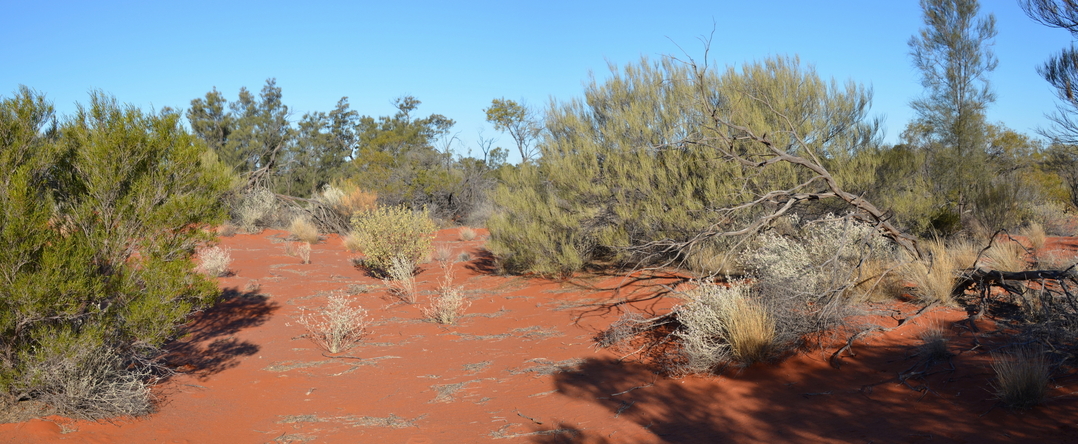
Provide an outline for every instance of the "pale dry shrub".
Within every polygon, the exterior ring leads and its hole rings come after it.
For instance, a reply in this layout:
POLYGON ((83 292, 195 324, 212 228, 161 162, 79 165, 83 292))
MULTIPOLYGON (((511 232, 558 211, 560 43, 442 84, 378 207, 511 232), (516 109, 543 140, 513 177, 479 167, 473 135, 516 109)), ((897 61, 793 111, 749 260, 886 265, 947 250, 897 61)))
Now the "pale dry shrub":
POLYGON ((1028 268, 1027 253, 1026 249, 1019 243, 1015 241, 1000 241, 997 239, 983 254, 988 266, 997 271, 1023 271, 1028 268))
POLYGON ((470 303, 463 295, 463 286, 453 286, 454 277, 452 269, 453 263, 441 262, 443 276, 436 296, 432 296, 430 306, 422 308, 424 316, 434 322, 441 324, 454 324, 464 313, 470 303))
POLYGON ((467 262, 471 260, 471 257, 469 253, 465 252, 462 251, 457 257, 457 261, 460 262, 467 262))
POLYGON ((331 207, 337 207, 341 205, 342 201, 345 196, 345 192, 339 188, 329 184, 327 184, 319 194, 314 198, 317 200, 331 207))
POLYGON ((1031 222, 1020 230, 1019 235, 1026 237, 1035 251, 1039 251, 1044 248, 1047 238, 1047 234, 1043 226, 1037 222, 1031 222))
POLYGON ((367 316, 367 311, 359 306, 353 307, 349 305, 347 296, 337 293, 329 297, 327 306, 321 307, 315 315, 302 311, 297 321, 307 329, 309 338, 319 346, 331 353, 338 353, 348 350, 360 341, 367 332, 367 328, 370 324, 370 320, 367 316))
POLYGON ((218 228, 218 234, 225 237, 230 237, 234 236, 237 232, 237 228, 234 224, 226 223, 218 228))
POLYGON ((1028 347, 1017 347, 1014 352, 1008 354, 992 353, 993 362, 992 367, 995 373, 995 382, 993 387, 1000 402, 1009 407, 1019 409, 1029 408, 1041 404, 1047 395, 1050 376, 1050 368, 1049 363, 1041 350, 1028 347))
POLYGON ((241 198, 237 208, 234 211, 234 217, 241 229, 248 233, 256 233, 269 224, 269 219, 273 218, 278 209, 277 199, 275 194, 270 190, 262 188, 258 188, 250 191, 241 198))
POLYGON ((398 255, 393 257, 390 261, 390 264, 386 271, 388 277, 383 279, 383 284, 389 289, 390 293, 395 295, 402 301, 409 304, 414 304, 416 301, 416 283, 414 275, 416 264, 407 257, 398 255))
POLYGON ((1029 207, 1030 219, 1043 227, 1047 235, 1056 236, 1069 236, 1073 235, 1075 215, 1067 209, 1067 205, 1062 203, 1049 201, 1036 204, 1029 207))
POLYGON ((296 216, 292 220, 288 230, 293 236, 302 241, 312 244, 317 243, 320 239, 320 234, 316 226, 305 216, 296 216))
POLYGON ((199 253, 199 259, 200 263, 198 269, 201 272, 209 276, 218 277, 227 276, 230 272, 229 267, 232 261, 229 250, 218 246, 214 246, 203 250, 199 253))
POLYGON ((957 262, 956 258, 940 238, 924 243, 924 258, 918 259, 907 253, 906 258, 906 265, 902 267, 902 276, 905 280, 914 284, 917 298, 926 303, 937 303, 949 306, 953 301, 952 294, 957 278, 956 270, 963 267, 957 262))
POLYGON ((452 253, 451 249, 447 246, 443 245, 436 248, 433 257, 435 260, 441 263, 444 263, 452 258, 452 253))
POLYGON ((306 242, 289 242, 285 244, 285 251, 287 255, 299 258, 303 264, 310 264, 311 243, 306 242))
POLYGON ((460 241, 471 241, 475 239, 478 233, 473 229, 469 227, 461 227, 458 232, 460 241))
POLYGON ((740 281, 729 286, 702 283, 690 293, 690 301, 675 308, 676 318, 683 327, 675 333, 680 341, 685 370, 692 372, 709 372, 724 364, 734 361, 747 364, 768 359, 779 347, 775 321, 761 303, 753 298, 750 288, 740 281))
POLYGON ((85 419, 100 419, 121 416, 137 416, 151 413, 153 409, 151 388, 156 381, 150 363, 139 360, 128 362, 114 349, 107 347, 95 348, 74 341, 66 344, 51 344, 40 351, 38 358, 27 363, 21 379, 13 382, 15 394, 25 388, 35 391, 34 398, 54 407, 63 414, 85 419))
POLYGON ((354 236, 349 234, 342 238, 342 244, 348 251, 353 252, 359 252, 362 246, 359 239, 354 236))
MULTIPOLYGON (((742 254, 741 260, 746 269, 756 280, 754 287, 764 295, 783 295, 800 300, 811 302, 840 295, 855 283, 858 267, 866 260, 891 256, 894 250, 887 240, 872 226, 846 218, 839 218, 829 215, 823 219, 804 223, 800 228, 792 227, 793 235, 784 235, 774 231, 761 235, 752 249, 742 254)), ((793 226, 801 222, 797 216, 790 216, 789 221, 793 226)))

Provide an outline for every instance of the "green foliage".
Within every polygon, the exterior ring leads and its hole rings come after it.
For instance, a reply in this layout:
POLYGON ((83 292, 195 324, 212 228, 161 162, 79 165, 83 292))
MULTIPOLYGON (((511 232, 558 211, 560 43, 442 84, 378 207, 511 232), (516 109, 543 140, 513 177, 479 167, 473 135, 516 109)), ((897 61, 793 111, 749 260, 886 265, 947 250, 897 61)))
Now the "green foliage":
MULTIPOLYGON (((657 243, 687 240, 714 225, 727 226, 753 218, 756 208, 723 211, 773 190, 789 188, 810 177, 787 163, 774 164, 762 172, 752 171, 726 159, 705 144, 717 135, 711 131, 705 103, 718 103, 720 115, 772 138, 777 145, 815 156, 835 170, 838 181, 857 182, 855 153, 874 143, 875 127, 864 122, 863 114, 868 102, 868 92, 856 85, 823 82, 813 71, 801 68, 797 59, 775 58, 719 73, 708 71, 703 79, 693 80, 691 69, 669 58, 653 64, 646 59, 619 72, 613 68, 611 77, 601 84, 592 79, 582 98, 554 106, 547 112, 545 138, 538 144, 543 156, 536 162, 510 170, 493 198, 502 209, 487 223, 492 235, 487 247, 499 257, 506 271, 561 275, 570 273, 595 260, 611 260, 617 263, 654 263, 683 260, 682 252, 662 248, 657 243), (800 134, 803 144, 796 144, 793 135, 800 134)), ((761 148, 738 141, 738 149, 748 153, 761 148)))
POLYGON ((13 97, 0 100, 0 227, 0 241, 7 247, 0 252, 0 384, 10 400, 39 397, 68 400, 61 408, 80 408, 82 393, 62 392, 63 388, 37 377, 42 365, 73 365, 72 375, 99 370, 84 367, 103 363, 78 357, 93 350, 112 350, 124 361, 162 344, 191 310, 212 302, 217 294, 216 285, 194 272, 191 257, 195 244, 210 237, 200 229, 203 224, 219 222, 224 215, 219 197, 228 187, 232 177, 180 124, 176 113, 145 114, 100 93, 92 93, 89 107, 79 107, 77 114, 44 131, 52 122, 52 107, 39 95, 23 88, 13 97))
POLYGON ((516 144, 523 163, 530 162, 536 154, 533 145, 541 129, 540 125, 535 120, 530 109, 526 106, 511 100, 502 98, 492 100, 491 106, 485 109, 486 120, 494 125, 495 129, 508 132, 516 144))
POLYGON ((372 271, 383 275, 387 274, 395 258, 403 258, 413 265, 419 262, 429 254, 437 227, 431 219, 426 211, 414 211, 402 206, 395 207, 380 207, 353 215, 352 224, 354 230, 351 237, 366 256, 365 265, 372 271))

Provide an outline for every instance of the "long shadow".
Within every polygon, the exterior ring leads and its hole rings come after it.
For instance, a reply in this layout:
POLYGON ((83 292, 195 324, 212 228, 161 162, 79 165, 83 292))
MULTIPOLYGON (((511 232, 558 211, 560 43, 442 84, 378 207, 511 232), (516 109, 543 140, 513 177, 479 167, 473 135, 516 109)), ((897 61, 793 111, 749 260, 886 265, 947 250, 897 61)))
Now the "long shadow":
MULTIPOLYGON (((555 388, 562 395, 600 405, 616 417, 633 421, 664 443, 705 442, 1043 442, 1073 442, 1078 432, 1068 425, 1078 412, 1078 401, 1057 402, 1049 413, 1036 411, 1017 413, 1000 408, 986 412, 993 404, 988 393, 963 393, 959 396, 926 395, 901 385, 890 371, 873 375, 871 371, 850 372, 831 369, 792 369, 774 365, 759 365, 712 380, 691 379, 687 383, 657 376, 648 365, 609 358, 588 359, 577 371, 555 375, 555 388), (740 380, 736 383, 724 383, 724 379, 740 380)), ((584 429, 574 429, 572 433, 537 437, 531 442, 603 442, 605 437, 584 429)), ((861 350, 862 359, 873 359, 876 366, 907 367, 908 362, 894 359, 894 349, 861 350)), ((929 383, 941 389, 958 378, 988 379, 983 369, 968 368, 929 383)))
POLYGON ((164 359, 167 364, 178 372, 192 374, 202 379, 238 365, 240 357, 254 355, 261 349, 258 345, 247 341, 242 341, 231 336, 241 330, 262 325, 280 306, 255 291, 241 292, 234 288, 224 290, 220 301, 212 307, 195 315, 180 331, 180 338, 171 342, 164 347, 166 352, 164 359))

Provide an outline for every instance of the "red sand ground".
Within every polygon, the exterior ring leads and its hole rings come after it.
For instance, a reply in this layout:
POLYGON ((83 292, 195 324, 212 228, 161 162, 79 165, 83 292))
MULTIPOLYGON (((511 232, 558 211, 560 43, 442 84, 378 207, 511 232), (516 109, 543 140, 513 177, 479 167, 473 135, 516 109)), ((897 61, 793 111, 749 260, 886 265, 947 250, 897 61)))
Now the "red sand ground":
MULTIPOLYGON (((594 347, 593 336, 619 315, 594 304, 615 301, 628 293, 611 291, 624 277, 591 277, 562 282, 492 275, 480 240, 460 242, 454 229, 439 234, 437 244, 470 253, 472 261, 456 265, 456 284, 463 285, 472 303, 459 325, 442 326, 423 321, 420 310, 442 276, 436 262, 422 266, 420 305, 396 304, 379 282, 352 266, 349 254, 335 236, 313 247, 310 265, 284 254, 283 231, 223 238, 221 244, 232 249, 234 275, 219 280, 229 299, 194 319, 185 338, 171 346, 180 374, 158 386, 159 412, 146 417, 98 423, 54 417, 0 426, 0 443, 84 442, 89 443, 459 443, 482 442, 538 443, 825 442, 1078 442, 1078 377, 1057 374, 1047 405, 1019 413, 994 405, 988 349, 1004 340, 982 321, 974 334, 960 309, 936 309, 894 330, 854 343, 855 356, 844 355, 838 370, 827 363, 834 347, 807 351, 775 364, 761 364, 720 376, 675 378, 658 377, 649 366, 594 347), (375 323, 364 343, 339 356, 326 357, 308 338, 296 319, 303 309, 317 309, 332 291, 346 291, 369 311, 375 323), (899 374, 924 369, 915 353, 921 331, 935 322, 945 327, 954 359, 927 369, 928 376, 900 380, 899 374)), ((659 291, 671 280, 655 279, 634 283, 635 298, 659 291)), ((902 319, 916 307, 894 304, 869 308, 902 319)), ((636 309, 664 312, 672 301, 636 303, 636 309)), ((889 316, 877 316, 886 327, 897 325, 889 316)))

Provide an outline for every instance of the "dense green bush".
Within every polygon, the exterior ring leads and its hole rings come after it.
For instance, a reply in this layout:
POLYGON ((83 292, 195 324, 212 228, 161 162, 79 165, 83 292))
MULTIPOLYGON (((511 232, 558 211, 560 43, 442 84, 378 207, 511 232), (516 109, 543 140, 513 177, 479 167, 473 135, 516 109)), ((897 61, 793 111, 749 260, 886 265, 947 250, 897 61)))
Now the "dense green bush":
MULTIPOLYGON (((805 172, 786 162, 771 163, 764 170, 749 169, 724 157, 712 144, 726 135, 715 124, 707 106, 717 106, 716 114, 767 136, 775 145, 819 158, 842 184, 858 190, 863 175, 855 174, 862 159, 852 154, 874 144, 875 127, 863 120, 869 94, 859 86, 828 83, 794 59, 776 58, 720 73, 710 69, 696 79, 690 67, 667 58, 653 64, 646 59, 613 73, 602 85, 594 80, 586 87, 583 98, 552 106, 547 112, 545 132, 539 146, 543 157, 512 171, 493 195, 500 211, 487 223, 492 235, 487 247, 498 256, 505 271, 563 275, 578 270, 589 262, 604 260, 622 264, 683 262, 689 252, 662 247, 691 238, 713 226, 728 227, 756 218, 764 206, 735 207, 774 190, 789 189, 811 177, 805 172)), ((734 139, 735 149, 752 159, 764 154, 760 144, 734 139)))
POLYGON ((414 211, 403 206, 381 207, 358 213, 353 216, 352 223, 354 230, 350 239, 366 256, 364 263, 373 273, 387 276, 395 258, 400 258, 413 267, 430 253, 433 240, 437 228, 426 211, 414 211))
POLYGON ((191 259, 196 243, 209 239, 202 226, 222 220, 224 214, 219 197, 231 183, 230 174, 181 125, 176 113, 147 114, 95 92, 89 105, 63 121, 54 120, 52 107, 39 95, 24 87, 12 97, 0 99, 0 240, 0 320, 0 385, 5 401, 44 400, 65 413, 88 416, 144 413, 149 406, 143 384, 152 351, 173 336, 175 326, 194 309, 212 303, 217 294, 216 286, 195 271, 191 259))

